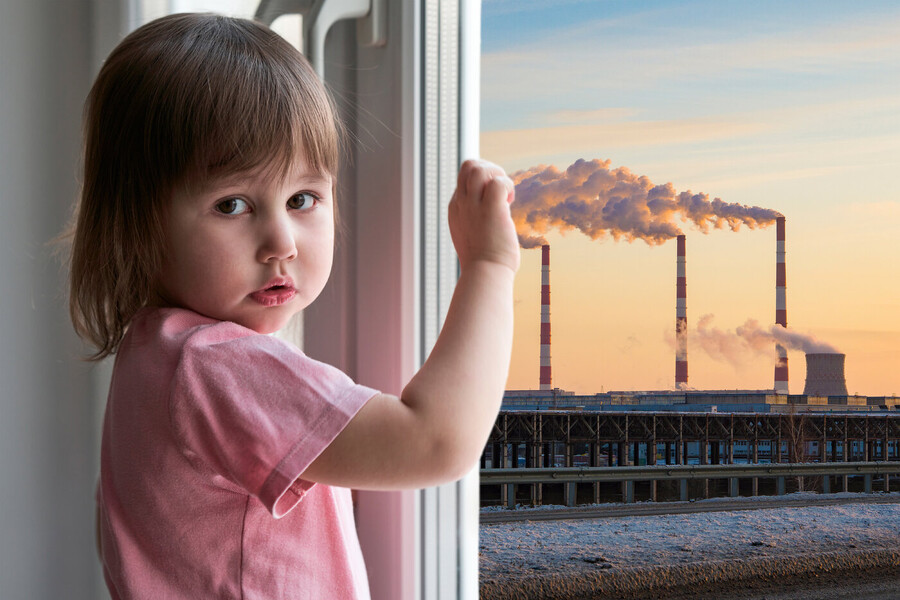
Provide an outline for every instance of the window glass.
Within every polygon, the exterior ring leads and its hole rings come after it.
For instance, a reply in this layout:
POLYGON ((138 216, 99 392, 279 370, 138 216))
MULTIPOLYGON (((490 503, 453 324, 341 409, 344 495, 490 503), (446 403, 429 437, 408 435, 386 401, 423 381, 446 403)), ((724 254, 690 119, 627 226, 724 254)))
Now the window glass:
MULTIPOLYGON (((900 283, 882 269, 896 263, 900 207, 894 178, 900 151, 900 39, 896 34, 900 11, 895 3, 672 1, 627 2, 483 0, 480 155, 503 166, 518 184, 513 213, 524 249, 515 287, 515 340, 505 406, 512 407, 511 392, 518 392, 522 408, 574 394, 582 399, 561 404, 619 403, 623 412, 640 392, 655 392, 659 404, 669 403, 677 390, 720 393, 709 403, 725 414, 737 391, 751 403, 784 384, 791 394, 804 395, 808 353, 843 353, 847 392, 873 397, 896 395, 900 339, 900 283), (778 217, 786 218, 784 244, 777 241, 778 217), (787 359, 783 381, 778 366, 780 347, 787 359), (685 235, 684 261, 679 261, 678 235, 685 235), (686 318, 685 336, 676 333, 678 317, 686 318), (687 289, 679 301, 679 276, 687 289)), ((481 468, 645 465, 666 462, 797 462, 794 457, 842 456, 843 443, 766 439, 757 445, 689 442, 680 448, 668 442, 611 444, 559 443, 567 434, 539 429, 539 419, 503 422, 494 433, 511 441, 487 445, 481 468)), ((491 548, 482 541, 482 564, 497 566, 496 555, 521 547, 520 559, 488 574, 525 573, 540 577, 555 567, 526 560, 526 550, 554 543, 525 524, 491 548)), ((528 485, 481 485, 481 505, 564 504, 571 490, 560 483, 543 485, 543 496, 528 485)), ((616 481, 599 491, 601 501, 646 500, 657 490, 645 481, 627 488, 616 481)), ((556 521, 574 547, 579 543, 572 521, 556 521)), ((644 541, 625 532, 618 547, 640 547, 644 541)), ((895 452, 889 444, 872 443, 871 457, 895 452)), ((578 503, 590 502, 599 492, 578 488, 578 503)), ((868 449, 852 447, 849 457, 863 457, 868 449)), ((679 487, 670 481, 669 499, 678 499, 679 487)), ((724 480, 711 493, 728 496, 724 480)), ((749 495, 747 481, 741 481, 740 495, 749 495)))
MULTIPOLYGON (((226 15, 247 18, 253 17, 259 4, 259 0, 139 0, 140 9, 139 13, 144 23, 167 14, 186 12, 213 12, 226 15)), ((272 22, 272 29, 278 33, 297 48, 301 48, 302 18, 298 15, 285 15, 272 22)))
MULTIPOLYGON (((845 352, 848 393, 887 395, 897 391, 895 368, 900 338, 900 284, 883 274, 880 257, 895 256, 900 210, 891 166, 900 154, 900 122, 897 118, 900 45, 893 29, 900 15, 893 3, 791 3, 687 2, 523 2, 487 0, 483 3, 481 154, 522 179, 530 172, 528 191, 519 185, 517 215, 520 235, 550 243, 552 387, 583 394, 620 390, 671 390, 675 388, 676 233, 686 234, 689 387, 703 390, 772 389, 776 342, 776 212, 786 216, 787 326, 795 338, 786 341, 791 393, 803 393, 807 351, 845 352)), ((516 341, 508 388, 537 389, 540 375, 541 249, 524 250, 516 287, 516 341)))

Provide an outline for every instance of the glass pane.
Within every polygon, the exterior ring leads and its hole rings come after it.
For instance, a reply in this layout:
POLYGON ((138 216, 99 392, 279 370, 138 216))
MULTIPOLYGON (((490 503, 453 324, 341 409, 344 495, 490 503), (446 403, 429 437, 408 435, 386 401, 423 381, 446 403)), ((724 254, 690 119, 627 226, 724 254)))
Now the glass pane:
MULTIPOLYGON (((886 281, 873 257, 896 256, 896 232, 900 217, 889 157, 900 157, 900 122, 897 118, 900 39, 890 31, 898 13, 886 4, 765 3, 766 8, 738 2, 521 2, 485 0, 482 13, 481 156, 504 167, 518 185, 514 214, 523 248, 516 288, 515 341, 505 404, 483 466, 687 465, 890 460, 898 455, 894 434, 874 433, 863 442, 861 429, 829 433, 821 414, 894 411, 900 329, 895 301, 874 305, 871 298, 900 298, 900 284, 886 281), (862 395, 806 393, 811 380, 831 378, 862 395), (624 415, 621 420, 594 428, 578 424, 579 415, 624 415), (697 417, 697 428, 677 420, 681 414, 697 417), (764 418, 742 422, 738 414, 760 413, 764 418)), ((638 500, 682 491, 659 482, 591 490, 580 482, 574 492, 557 482, 484 485, 481 503, 494 512, 509 505, 622 502, 629 492, 638 500)), ((684 486, 685 497, 774 494, 780 485, 790 491, 824 489, 821 475, 749 481, 730 476, 684 486)), ((534 540, 508 538, 506 543, 531 548, 534 540)))

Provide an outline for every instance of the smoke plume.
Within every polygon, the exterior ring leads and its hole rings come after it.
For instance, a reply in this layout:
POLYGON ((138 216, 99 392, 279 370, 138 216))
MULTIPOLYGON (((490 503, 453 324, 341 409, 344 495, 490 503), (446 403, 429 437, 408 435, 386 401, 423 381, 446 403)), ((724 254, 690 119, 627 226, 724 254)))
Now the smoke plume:
POLYGON ((749 319, 733 331, 722 330, 711 325, 714 315, 706 314, 701 317, 696 328, 691 334, 691 343, 701 349, 713 359, 727 361, 736 367, 741 365, 749 352, 775 357, 773 346, 777 343, 790 350, 795 350, 807 353, 839 353, 835 347, 812 336, 776 325, 764 328, 755 319, 749 319))
POLYGON ((516 201, 511 208, 522 248, 531 248, 547 243, 541 235, 552 229, 563 231, 576 229, 595 240, 610 236, 615 240, 625 239, 630 242, 639 239, 650 245, 658 245, 682 233, 673 220, 676 215, 692 223, 705 233, 714 228, 728 227, 735 232, 743 225, 752 228, 769 226, 780 214, 775 210, 724 202, 719 197, 712 200, 704 193, 677 192, 671 183, 656 185, 647 177, 636 175, 624 167, 610 169, 611 161, 579 159, 563 172, 552 166, 539 166, 514 173, 512 178, 516 185, 516 201))
POLYGON ((707 314, 702 316, 698 322, 696 330, 690 334, 692 345, 697 345, 707 354, 715 360, 724 360, 736 366, 740 364, 748 349, 744 341, 735 333, 721 330, 711 325, 714 315, 707 314))
POLYGON ((803 334, 778 325, 772 325, 767 328, 762 328, 756 320, 748 319, 745 324, 737 328, 735 332, 754 350, 758 352, 770 351, 773 343, 777 343, 790 350, 797 350, 807 353, 836 353, 840 352, 834 346, 819 340, 810 335, 803 334))

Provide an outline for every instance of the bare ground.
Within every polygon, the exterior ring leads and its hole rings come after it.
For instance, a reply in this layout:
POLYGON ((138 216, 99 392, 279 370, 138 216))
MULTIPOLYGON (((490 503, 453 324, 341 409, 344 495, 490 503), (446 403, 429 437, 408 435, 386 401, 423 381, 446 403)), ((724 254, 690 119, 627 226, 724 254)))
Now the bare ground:
POLYGON ((648 599, 685 600, 869 600, 900 599, 900 506, 893 497, 889 503, 769 508, 765 510, 520 522, 482 524, 481 529, 481 596, 484 600, 531 599, 565 600, 648 599))
POLYGON ((856 600, 900 597, 900 549, 894 550, 856 550, 771 558, 753 558, 745 560, 708 561, 684 565, 621 569, 613 572, 600 570, 593 573, 574 573, 558 572, 482 581, 481 600, 652 600, 755 600, 848 599, 856 600))

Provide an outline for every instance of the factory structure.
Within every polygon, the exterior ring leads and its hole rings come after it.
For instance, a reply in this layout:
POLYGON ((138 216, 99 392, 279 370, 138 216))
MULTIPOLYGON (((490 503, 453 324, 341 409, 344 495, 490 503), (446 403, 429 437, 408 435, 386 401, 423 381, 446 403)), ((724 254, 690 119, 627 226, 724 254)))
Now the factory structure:
POLYGON ((675 387, 678 390, 686 389, 688 384, 687 343, 687 333, 686 276, 686 237, 680 234, 677 238, 677 265, 676 288, 676 328, 675 387))
POLYGON ((805 344, 806 379, 802 394, 790 394, 787 346, 797 347, 796 334, 787 333, 786 281, 784 216, 777 216, 775 324, 770 330, 774 353, 774 376, 770 388, 750 390, 699 390, 689 387, 686 252, 686 236, 677 234, 674 386, 670 390, 608 391, 585 396, 554 386, 551 366, 549 244, 542 247, 539 389, 507 390, 498 416, 481 457, 481 504, 506 506, 554 504, 573 506, 586 503, 685 500, 717 496, 778 495, 795 491, 872 491, 876 486, 886 492, 900 490, 898 470, 860 477, 836 471, 809 477, 768 476, 757 470, 751 475, 710 475, 679 479, 667 470, 654 471, 661 476, 640 482, 629 473, 617 478, 616 467, 715 465, 727 470, 741 465, 829 463, 865 463, 890 464, 900 460, 900 397, 849 395, 844 373, 846 356, 823 344, 805 344), (559 480, 574 468, 605 467, 603 477, 559 480), (519 475, 501 474, 486 483, 484 474, 520 468, 528 471, 519 475), (553 470, 551 479, 536 472, 553 470), (505 475, 516 483, 495 481, 505 475))
MULTIPOLYGON (((610 391, 589 395, 577 394, 553 386, 551 365, 550 306, 550 246, 545 244, 542 248, 539 390, 509 390, 505 392, 501 410, 524 411, 546 410, 688 412, 738 412, 773 413, 900 410, 900 396, 865 396, 848 394, 844 373, 845 355, 837 352, 806 353, 807 376, 802 394, 790 394, 787 348, 776 340, 773 388, 750 390, 695 390, 688 387, 688 349, 686 251, 686 240, 684 234, 676 237, 676 320, 674 389, 645 391, 610 391)), ((775 325, 787 328, 785 240, 785 218, 779 215, 776 219, 776 258, 775 325)))
POLYGON ((547 391, 552 389, 551 361, 550 352, 550 294, 549 271, 549 245, 542 245, 542 278, 541 291, 540 360, 540 390, 547 391))
MULTIPOLYGON (((786 293, 785 235, 785 217, 778 217, 776 221, 776 302, 775 323, 783 328, 787 328, 786 293)), ((777 361, 775 367, 774 388, 777 393, 788 394, 788 360, 786 348, 780 344, 776 344, 777 361)))
MULTIPOLYGON (((900 396, 826 395, 821 392, 797 394, 779 394, 772 390, 710 390, 612 391, 588 395, 581 395, 556 388, 548 391, 532 390, 506 390, 501 411, 575 410, 580 411, 595 410, 617 412, 635 411, 646 412, 720 412, 748 413, 840 412, 857 411, 877 412, 887 410, 900 412, 900 396)), ((831 359, 834 355, 824 355, 831 359)), ((841 359, 845 355, 835 355, 841 359)))

